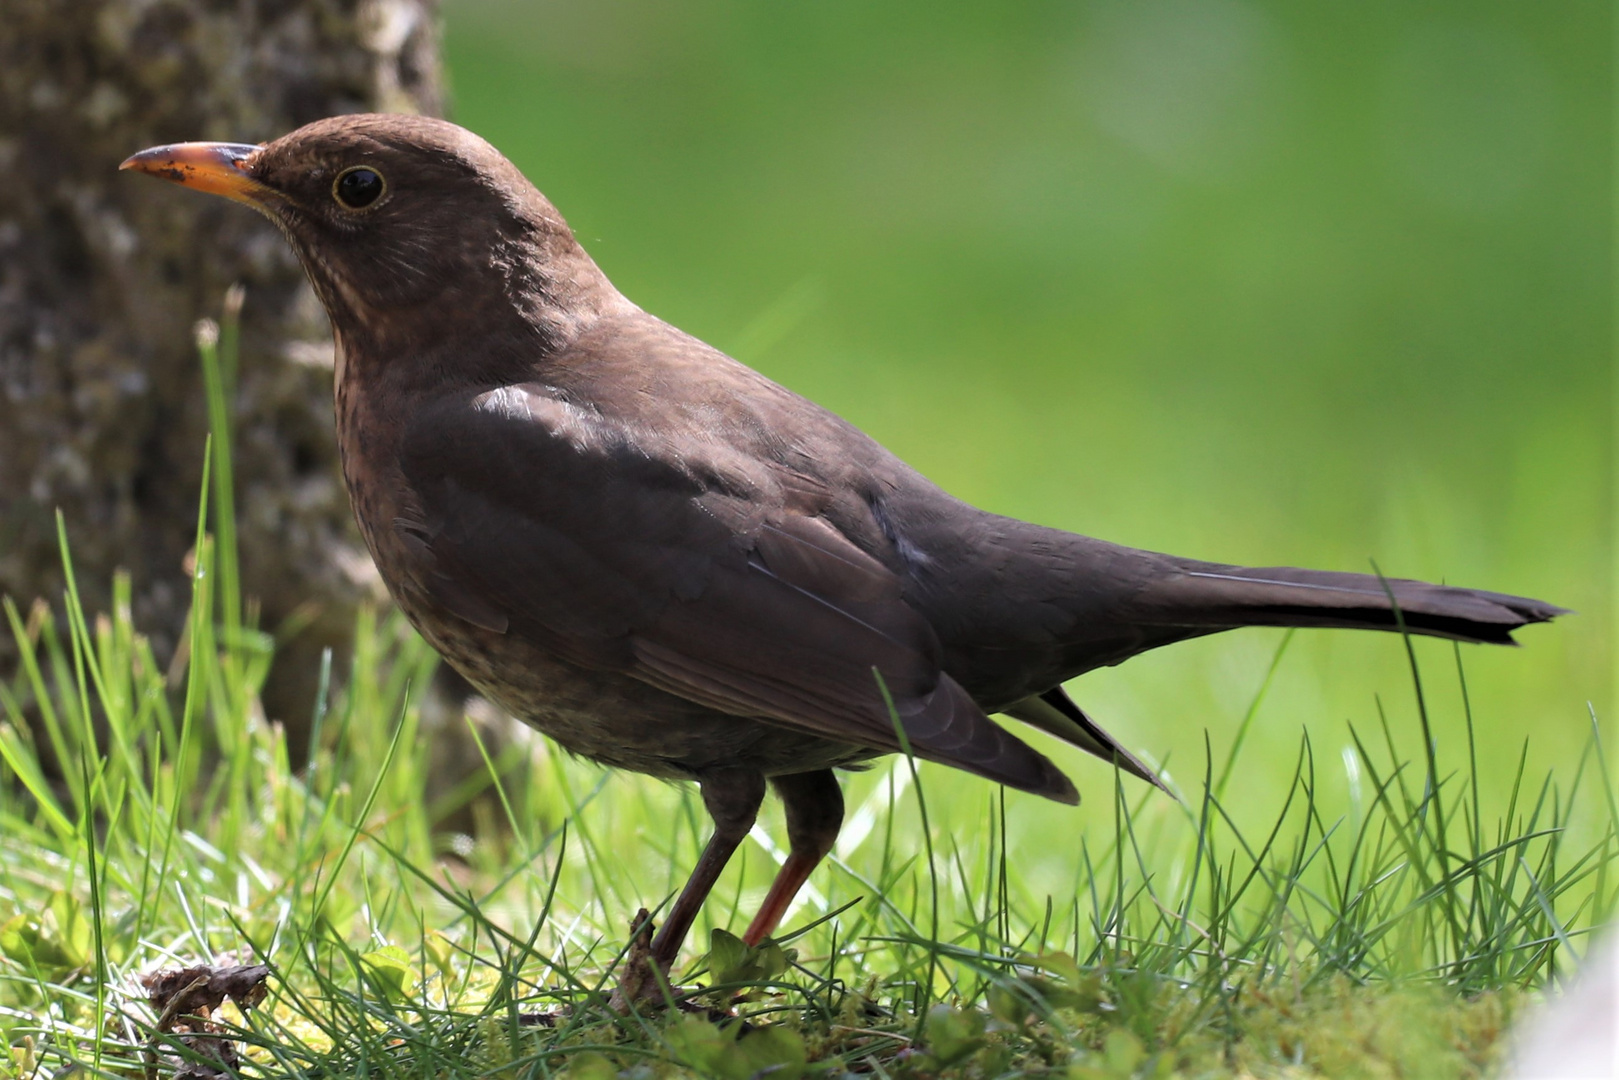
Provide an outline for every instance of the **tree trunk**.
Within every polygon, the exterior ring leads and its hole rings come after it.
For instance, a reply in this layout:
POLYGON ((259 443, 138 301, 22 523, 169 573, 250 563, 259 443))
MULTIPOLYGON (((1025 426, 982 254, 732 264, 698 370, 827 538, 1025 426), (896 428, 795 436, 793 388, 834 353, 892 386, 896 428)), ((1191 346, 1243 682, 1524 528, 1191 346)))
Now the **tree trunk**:
MULTIPOLYGON (((312 602, 316 618, 279 660, 264 702, 272 717, 307 703, 319 649, 346 640, 355 602, 377 588, 374 569, 359 545, 336 467, 330 391, 331 344, 324 316, 290 251, 268 222, 244 208, 116 171, 125 156, 153 144, 185 140, 265 141, 319 117, 362 110, 436 112, 440 109, 435 0, 5 0, 0 25, 0 589, 24 606, 37 595, 59 601, 64 583, 55 541, 55 511, 64 515, 86 608, 104 611, 114 568, 133 575, 136 620, 165 658, 178 642, 190 593, 183 563, 192 543, 207 422, 193 335, 194 320, 217 312, 229 284, 246 288, 234 414, 239 525, 245 593, 260 598, 266 629, 312 602)), ((0 670, 10 669, 11 635, 0 631, 0 670)))

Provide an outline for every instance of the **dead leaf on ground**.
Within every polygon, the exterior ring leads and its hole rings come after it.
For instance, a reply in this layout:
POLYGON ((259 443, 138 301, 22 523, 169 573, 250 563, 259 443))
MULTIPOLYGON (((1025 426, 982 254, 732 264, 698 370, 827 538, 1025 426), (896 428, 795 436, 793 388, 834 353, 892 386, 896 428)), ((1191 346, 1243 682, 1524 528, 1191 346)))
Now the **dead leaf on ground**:
POLYGON ((158 1014, 146 1055, 148 1079, 154 1077, 161 1056, 173 1065, 176 1080, 219 1080, 233 1076, 241 1063, 234 1042, 212 1018, 214 1012, 228 999, 244 1012, 261 1003, 267 992, 266 982, 271 970, 267 965, 198 966, 160 971, 141 977, 150 1005, 158 1014))

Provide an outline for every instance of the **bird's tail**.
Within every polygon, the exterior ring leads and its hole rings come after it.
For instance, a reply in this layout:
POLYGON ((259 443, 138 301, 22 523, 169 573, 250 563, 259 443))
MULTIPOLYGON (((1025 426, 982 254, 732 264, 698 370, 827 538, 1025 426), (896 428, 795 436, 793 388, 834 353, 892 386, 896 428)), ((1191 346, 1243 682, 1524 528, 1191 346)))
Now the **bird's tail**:
POLYGON ((1511 633, 1525 625, 1548 621, 1568 610, 1539 600, 1498 593, 1362 574, 1309 570, 1287 567, 1247 568, 1177 559, 1173 569, 1153 575, 1132 600, 1133 614, 1145 624, 1182 638, 1242 626, 1326 627, 1398 630, 1477 643, 1514 644, 1511 633))
MULTIPOLYGON (((1102 664, 1113 664, 1152 648, 1224 630, 1250 626, 1315 627, 1398 630, 1477 643, 1514 644, 1512 632, 1531 623, 1546 622, 1568 611, 1546 602, 1512 595, 1369 575, 1285 567, 1251 568, 1193 561, 1078 539, 1087 546, 1086 563, 1106 566, 1108 587, 1080 590, 1093 606, 1076 616, 1061 675, 1064 679, 1102 664)), ((1023 698, 1003 710, 1161 787, 1151 770, 1072 704, 1059 686, 1040 694, 1023 698)))

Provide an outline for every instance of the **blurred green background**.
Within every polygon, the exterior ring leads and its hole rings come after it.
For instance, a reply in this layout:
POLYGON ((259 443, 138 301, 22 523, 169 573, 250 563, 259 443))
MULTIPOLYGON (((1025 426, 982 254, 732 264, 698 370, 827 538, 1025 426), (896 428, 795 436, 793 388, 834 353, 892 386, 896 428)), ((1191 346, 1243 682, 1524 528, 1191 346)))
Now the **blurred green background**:
MULTIPOLYGON (((1525 738, 1532 772, 1569 764, 1589 733, 1588 701, 1605 716, 1611 691, 1611 10, 1605 3, 1239 3, 1234 0, 997 4, 759 4, 633 0, 521 4, 451 0, 444 7, 454 118, 497 144, 555 201, 593 255, 632 300, 856 422, 949 490, 991 510, 1149 548, 1222 561, 1364 570, 1526 593, 1579 609, 1579 616, 1522 634, 1524 650, 1463 648, 1487 793, 1503 795, 1525 738)), ((1206 731, 1218 757, 1226 751, 1280 641, 1279 631, 1246 631, 1173 647, 1078 681, 1069 689, 1099 720, 1196 790, 1206 731)), ((1380 697, 1407 755, 1420 752, 1405 653, 1392 635, 1310 631, 1295 638, 1243 753, 1246 778, 1290 768, 1307 728, 1328 790, 1345 790, 1349 726, 1374 727, 1380 697)), ((1108 769, 1059 750, 1089 799, 1079 813, 1022 799, 1013 819, 1029 846, 1110 820, 1108 769)), ((1464 763, 1454 660, 1448 642, 1419 647, 1449 762, 1464 763)), ((932 770, 923 779, 961 795, 939 813, 981 819, 985 785, 932 770)), ((1239 815, 1265 822, 1276 807, 1263 778, 1232 789, 1239 815)), ((1073 871, 1029 855, 1029 872, 1057 883, 1073 871)))

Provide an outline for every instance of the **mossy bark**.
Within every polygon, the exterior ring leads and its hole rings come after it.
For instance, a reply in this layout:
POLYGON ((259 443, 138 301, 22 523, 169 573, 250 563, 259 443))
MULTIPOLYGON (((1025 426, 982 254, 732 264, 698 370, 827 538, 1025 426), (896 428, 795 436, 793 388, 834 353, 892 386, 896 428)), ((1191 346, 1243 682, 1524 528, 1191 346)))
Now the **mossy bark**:
MULTIPOLYGON (((330 340, 325 318, 287 247, 268 222, 239 206, 117 171, 124 156, 153 144, 187 140, 264 141, 321 116, 365 110, 436 112, 441 108, 435 0, 6 0, 0 24, 0 590, 20 603, 63 595, 54 514, 65 516, 81 590, 92 610, 106 606, 112 571, 127 568, 134 582, 136 617, 163 658, 177 645, 189 597, 184 558, 191 547, 207 423, 192 328, 197 318, 216 314, 229 284, 246 287, 234 420, 244 592, 260 599, 266 629, 300 609, 315 613, 265 691, 271 716, 308 700, 314 653, 345 640, 355 602, 377 588, 370 561, 359 546, 337 470, 330 400, 330 340)), ((0 672, 10 668, 10 634, 0 633, 0 672)))

